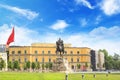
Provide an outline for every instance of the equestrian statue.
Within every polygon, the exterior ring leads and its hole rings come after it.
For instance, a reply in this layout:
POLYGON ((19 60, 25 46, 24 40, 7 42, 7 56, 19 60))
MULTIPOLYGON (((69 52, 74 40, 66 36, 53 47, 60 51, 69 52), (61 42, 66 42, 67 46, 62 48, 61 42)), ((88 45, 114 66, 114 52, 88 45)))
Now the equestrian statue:
POLYGON ((60 53, 60 56, 63 57, 64 51, 64 46, 63 39, 62 41, 60 37, 58 41, 56 41, 56 52, 57 54, 60 53))

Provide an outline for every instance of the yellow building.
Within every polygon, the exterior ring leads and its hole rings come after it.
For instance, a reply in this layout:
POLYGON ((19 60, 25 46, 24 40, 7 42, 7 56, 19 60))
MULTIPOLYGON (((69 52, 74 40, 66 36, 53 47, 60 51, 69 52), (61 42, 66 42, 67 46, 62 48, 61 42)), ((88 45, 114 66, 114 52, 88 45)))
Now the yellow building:
MULTIPOLYGON (((40 62, 41 65, 43 63, 52 62, 56 60, 56 58, 60 55, 56 54, 56 44, 50 43, 34 43, 32 44, 30 45, 32 46, 10 46, 9 49, 9 61, 13 61, 18 60, 20 62, 20 66, 22 67, 24 62, 28 61, 33 62, 40 62)), ((64 44, 65 49, 65 53, 64 53, 63 57, 68 60, 69 64, 69 66, 73 69, 77 69, 77 64, 80 64, 81 66, 81 68, 82 70, 87 62, 88 67, 86 68, 89 69, 90 67, 90 48, 84 47, 71 47, 71 44, 64 44)))

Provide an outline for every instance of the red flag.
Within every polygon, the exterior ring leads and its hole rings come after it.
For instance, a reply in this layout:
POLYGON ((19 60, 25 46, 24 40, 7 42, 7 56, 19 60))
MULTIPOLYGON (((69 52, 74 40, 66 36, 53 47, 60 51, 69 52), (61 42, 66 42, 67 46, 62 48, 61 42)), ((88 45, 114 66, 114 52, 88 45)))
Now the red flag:
POLYGON ((14 42, 14 28, 13 26, 12 32, 9 37, 6 44, 8 47, 10 43, 13 42, 14 42))

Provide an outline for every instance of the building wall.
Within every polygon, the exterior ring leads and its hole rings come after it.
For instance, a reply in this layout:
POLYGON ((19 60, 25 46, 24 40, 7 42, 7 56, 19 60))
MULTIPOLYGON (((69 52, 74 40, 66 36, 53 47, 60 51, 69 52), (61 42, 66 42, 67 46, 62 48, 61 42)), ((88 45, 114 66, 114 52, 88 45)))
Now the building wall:
POLYGON ((103 52, 99 52, 98 57, 99 55, 99 66, 100 70, 105 70, 104 66, 103 66, 105 62, 104 57, 104 53, 103 52))
MULTIPOLYGON (((55 44, 48 44, 47 46, 47 43, 43 44, 34 44, 36 43, 32 44, 31 46, 13 46, 9 47, 9 61, 13 61, 16 60, 20 61, 21 66, 22 68, 23 63, 26 61, 34 62, 39 61, 37 62, 44 63, 49 62, 49 58, 51 61, 52 62, 56 60, 56 58, 60 55, 56 54, 56 49, 55 44), (43 60, 44 58, 44 62, 43 60)), ((90 48, 84 47, 71 47, 71 44, 64 44, 66 45, 65 48, 65 52, 63 56, 65 58, 68 60, 70 66, 74 66, 74 68, 78 66, 75 66, 78 64, 85 65, 85 63, 88 63, 88 68, 90 68, 90 48)))
POLYGON ((1 52, 0 53, 0 59, 3 59, 5 62, 5 69, 3 70, 7 71, 7 53, 3 52, 5 53, 1 52))
POLYGON ((93 69, 92 67, 93 71, 100 70, 105 70, 104 66, 103 66, 105 62, 104 59, 104 53, 102 52, 97 51, 93 50, 91 50, 90 54, 91 52, 91 63, 93 67, 93 69))
POLYGON ((3 59, 5 62, 5 69, 3 70, 7 71, 7 56, 6 49, 6 45, 2 44, 0 44, 0 59, 3 59))

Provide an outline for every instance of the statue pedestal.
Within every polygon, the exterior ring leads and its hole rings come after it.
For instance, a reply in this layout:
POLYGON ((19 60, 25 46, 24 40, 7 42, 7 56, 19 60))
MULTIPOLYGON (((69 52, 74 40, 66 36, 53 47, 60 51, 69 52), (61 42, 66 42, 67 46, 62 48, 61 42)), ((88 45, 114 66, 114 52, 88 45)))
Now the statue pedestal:
POLYGON ((53 71, 66 71, 66 68, 64 64, 63 59, 62 57, 58 57, 58 59, 57 57, 53 64, 53 71))

